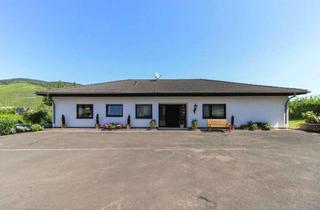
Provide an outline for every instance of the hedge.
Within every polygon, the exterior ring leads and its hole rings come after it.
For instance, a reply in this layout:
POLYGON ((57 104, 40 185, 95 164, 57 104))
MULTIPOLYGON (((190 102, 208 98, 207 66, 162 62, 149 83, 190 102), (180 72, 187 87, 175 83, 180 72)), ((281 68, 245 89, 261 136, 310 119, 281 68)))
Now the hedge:
POLYGON ((0 112, 1 116, 3 114, 15 114, 15 108, 9 107, 0 107, 0 112))
POLYGON ((306 123, 319 124, 320 122, 320 116, 311 111, 306 111, 308 112, 302 113, 303 118, 304 118, 306 123))
POLYGON ((309 97, 301 97, 290 101, 289 104, 289 115, 290 119, 303 119, 302 113, 304 113, 308 111, 311 111, 318 115, 320 115, 320 96, 313 96, 309 97))
POLYGON ((15 128, 15 124, 16 124, 14 120, 10 119, 0 119, 0 135, 7 135, 11 133, 12 133, 12 132, 15 128))
POLYGON ((15 121, 15 123, 23 123, 23 117, 19 115, 13 114, 0 114, 0 119, 4 119, 11 120, 15 121))

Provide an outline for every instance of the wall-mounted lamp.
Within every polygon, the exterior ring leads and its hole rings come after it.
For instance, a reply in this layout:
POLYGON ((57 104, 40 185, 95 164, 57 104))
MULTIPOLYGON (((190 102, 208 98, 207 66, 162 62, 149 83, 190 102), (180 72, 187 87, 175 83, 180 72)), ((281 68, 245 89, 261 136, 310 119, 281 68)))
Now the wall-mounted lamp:
POLYGON ((195 115, 197 108, 197 104, 194 104, 193 108, 193 112, 195 115))

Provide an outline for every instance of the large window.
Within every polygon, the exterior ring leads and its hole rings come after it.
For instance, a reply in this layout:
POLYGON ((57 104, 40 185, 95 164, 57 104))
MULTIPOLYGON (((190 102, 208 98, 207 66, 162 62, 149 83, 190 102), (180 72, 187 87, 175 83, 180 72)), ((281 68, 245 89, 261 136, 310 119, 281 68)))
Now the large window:
POLYGON ((136 104, 136 118, 139 119, 152 119, 152 104, 136 104))
POLYGON ((226 104, 203 104, 203 118, 208 119, 225 119, 226 117, 226 104))
POLYGON ((93 104, 77 104, 77 118, 80 119, 92 119, 93 117, 93 104))
POLYGON ((123 115, 123 105, 121 104, 110 104, 106 105, 106 116, 109 117, 122 117, 123 115))

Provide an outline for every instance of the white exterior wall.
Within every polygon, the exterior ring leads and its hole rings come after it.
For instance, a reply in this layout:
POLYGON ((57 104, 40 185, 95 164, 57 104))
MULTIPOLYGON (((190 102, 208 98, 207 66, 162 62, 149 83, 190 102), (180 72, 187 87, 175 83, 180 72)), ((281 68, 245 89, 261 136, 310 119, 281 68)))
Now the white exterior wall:
POLYGON ((288 127, 285 123, 285 102, 288 98, 284 96, 233 96, 235 97, 228 96, 224 97, 53 97, 55 105, 55 120, 54 127, 61 127, 61 115, 64 114, 66 119, 66 124, 70 127, 94 127, 96 114, 99 114, 100 118, 100 124, 103 124, 107 122, 119 122, 125 125, 127 120, 127 117, 130 113, 131 119, 131 125, 134 127, 149 127, 150 119, 135 119, 135 104, 152 104, 153 119, 154 119, 158 122, 159 104, 180 104, 187 104, 187 126, 191 128, 191 123, 193 119, 197 119, 199 122, 199 127, 207 127, 207 120, 202 118, 202 104, 226 104, 226 114, 229 122, 233 114, 235 118, 235 125, 239 126, 248 122, 248 121, 269 122, 272 127, 288 127), (94 108, 94 119, 76 119, 76 104, 93 104, 94 108), (123 117, 106 117, 106 104, 123 104, 123 117), (193 111, 194 104, 197 104, 197 109, 195 115, 193 111))

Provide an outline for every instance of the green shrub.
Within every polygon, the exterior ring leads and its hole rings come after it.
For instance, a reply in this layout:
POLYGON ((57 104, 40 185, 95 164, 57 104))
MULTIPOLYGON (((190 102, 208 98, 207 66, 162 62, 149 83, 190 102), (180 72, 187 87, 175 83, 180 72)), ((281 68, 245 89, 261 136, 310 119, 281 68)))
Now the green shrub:
POLYGON ((44 110, 40 110, 38 111, 28 112, 23 115, 23 119, 28 123, 35 124, 43 124, 47 122, 50 122, 50 117, 48 111, 44 110))
POLYGON ((15 121, 15 123, 23 123, 23 117, 19 115, 13 114, 0 114, 0 119, 4 119, 11 120, 15 121))
POLYGON ((306 123, 313 123, 317 124, 320 123, 320 116, 319 116, 313 112, 312 111, 308 111, 304 113, 302 113, 302 116, 306 123))
POLYGON ((197 119, 193 119, 195 120, 192 120, 192 128, 194 129, 198 128, 198 124, 199 124, 197 119))
POLYGON ((43 96, 42 101, 42 103, 48 106, 52 106, 52 98, 51 98, 47 96, 43 96))
POLYGON ((0 115, 5 114, 15 114, 15 108, 9 107, 0 107, 0 115))
POLYGON ((263 123, 262 126, 262 130, 271 130, 271 125, 268 123, 263 123))
POLYGON ((7 135, 11 133, 14 133, 15 131, 15 124, 16 124, 14 120, 10 119, 0 119, 0 135, 7 135))
POLYGON ((150 122, 150 128, 153 128, 151 129, 156 128, 156 120, 152 119, 150 122))
POLYGON ((259 128, 257 123, 251 123, 249 126, 249 130, 252 131, 260 129, 259 128))
POLYGON ((300 97, 290 101, 289 104, 289 115, 290 119, 303 119, 302 113, 304 113, 308 111, 312 111, 318 115, 320 115, 320 96, 312 96, 308 97, 300 97))
POLYGON ((33 124, 31 127, 31 131, 42 131, 44 129, 43 126, 42 126, 38 124, 33 124))

